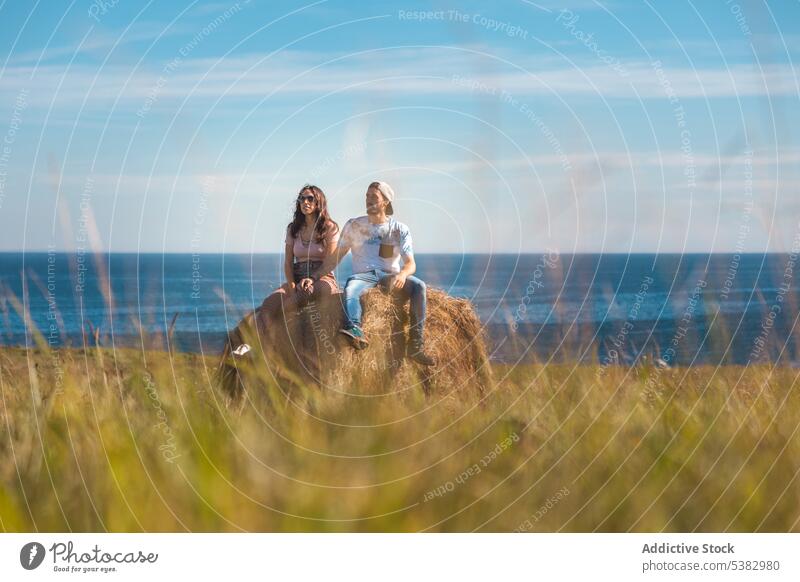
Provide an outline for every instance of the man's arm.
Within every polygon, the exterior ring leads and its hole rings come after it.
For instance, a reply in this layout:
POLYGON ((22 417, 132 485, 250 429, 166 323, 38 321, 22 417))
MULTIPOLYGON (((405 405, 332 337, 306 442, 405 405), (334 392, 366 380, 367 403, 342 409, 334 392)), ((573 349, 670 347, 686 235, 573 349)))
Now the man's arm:
POLYGON ((416 266, 413 254, 402 254, 403 266, 399 272, 393 277, 392 286, 397 289, 401 289, 404 287, 407 277, 414 274, 416 270, 416 266))
POLYGON ((310 274, 313 280, 317 280, 328 273, 332 272, 350 250, 350 232, 352 220, 348 221, 340 232, 339 230, 338 236, 331 240, 327 248, 327 254, 319 268, 310 274))
POLYGON ((403 263, 401 270, 395 275, 392 281, 391 286, 397 289, 402 289, 406 282, 407 277, 412 275, 416 272, 416 267, 413 252, 411 233, 405 225, 401 225, 400 241, 400 252, 403 263))
POLYGON ((311 274, 311 276, 314 280, 318 280, 322 276, 332 271, 336 268, 346 254, 350 251, 350 247, 340 243, 332 254, 330 254, 323 260, 322 265, 311 274))

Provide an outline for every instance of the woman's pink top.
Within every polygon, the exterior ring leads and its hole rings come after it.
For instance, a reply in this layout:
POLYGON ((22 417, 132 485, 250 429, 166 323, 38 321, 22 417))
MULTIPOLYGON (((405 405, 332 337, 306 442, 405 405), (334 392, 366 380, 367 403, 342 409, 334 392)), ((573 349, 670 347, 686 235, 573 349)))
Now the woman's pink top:
MULTIPOLYGON (((296 261, 323 261, 327 254, 327 242, 318 243, 312 238, 311 242, 307 244, 302 240, 300 235, 293 238, 288 227, 287 228, 285 241, 288 245, 293 240, 293 253, 296 261)), ((338 241, 339 235, 338 231, 331 237, 327 241, 338 241)))

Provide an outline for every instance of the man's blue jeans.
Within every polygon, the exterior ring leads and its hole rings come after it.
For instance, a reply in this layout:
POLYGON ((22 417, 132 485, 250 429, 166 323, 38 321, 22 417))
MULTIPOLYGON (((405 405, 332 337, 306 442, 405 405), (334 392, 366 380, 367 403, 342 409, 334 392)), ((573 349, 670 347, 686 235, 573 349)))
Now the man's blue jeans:
MULTIPOLYGON (((362 313, 360 298, 363 293, 379 284, 386 285, 390 282, 390 278, 394 273, 381 270, 372 270, 355 274, 347 279, 344 293, 345 297, 345 328, 353 325, 361 327, 362 313)), ((411 340, 416 341, 422 341, 423 337, 424 322, 426 313, 426 284, 421 280, 413 276, 408 276, 401 292, 405 298, 410 299, 411 327, 411 340)))

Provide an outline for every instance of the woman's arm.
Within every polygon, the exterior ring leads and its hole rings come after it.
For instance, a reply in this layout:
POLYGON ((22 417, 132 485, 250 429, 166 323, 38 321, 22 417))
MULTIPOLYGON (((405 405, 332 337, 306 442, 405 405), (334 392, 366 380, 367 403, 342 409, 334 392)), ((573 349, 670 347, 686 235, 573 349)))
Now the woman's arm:
POLYGON ((285 249, 284 274, 286 278, 286 286, 291 291, 295 288, 293 267, 294 257, 293 252, 294 242, 287 234, 285 249))

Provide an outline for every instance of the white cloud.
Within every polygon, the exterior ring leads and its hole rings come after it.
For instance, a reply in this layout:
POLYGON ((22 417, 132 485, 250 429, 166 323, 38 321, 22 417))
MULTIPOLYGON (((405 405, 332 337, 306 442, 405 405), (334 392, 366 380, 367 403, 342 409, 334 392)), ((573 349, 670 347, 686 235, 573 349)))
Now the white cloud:
POLYGON ((68 60, 77 55, 90 55, 105 57, 110 50, 116 46, 118 49, 127 45, 156 41, 156 40, 190 32, 192 28, 185 24, 174 24, 168 28, 162 23, 142 21, 135 24, 126 33, 121 35, 119 31, 109 30, 100 28, 95 30, 81 43, 76 42, 71 44, 48 46, 41 49, 14 53, 9 57, 10 69, 19 66, 32 66, 39 62, 60 61, 68 60))
POLYGON ((573 64, 556 61, 551 57, 524 56, 509 64, 479 54, 473 50, 405 48, 330 58, 321 54, 285 51, 268 59, 263 55, 238 56, 221 61, 207 58, 184 58, 170 71, 151 67, 134 69, 127 65, 112 64, 99 71, 95 65, 75 64, 66 72, 63 65, 48 64, 36 68, 21 63, 7 68, 2 75, 1 99, 10 98, 23 87, 31 91, 31 105, 49 105, 52 99, 58 105, 72 107, 86 98, 91 102, 106 105, 118 97, 129 107, 139 108, 150 95, 156 94, 158 101, 179 100, 186 98, 215 99, 223 96, 259 99, 268 94, 279 96, 314 96, 341 90, 353 93, 375 93, 418 96, 470 94, 470 88, 452 81, 455 74, 482 83, 483 91, 506 91, 514 96, 533 95, 582 95, 609 98, 665 99, 664 80, 668 81, 678 98, 796 95, 797 91, 797 74, 789 64, 771 64, 763 66, 763 74, 750 64, 735 64, 728 69, 663 66, 661 79, 648 63, 625 63, 626 77, 606 66, 580 61, 573 64), (477 65, 488 72, 474 76, 477 65))

